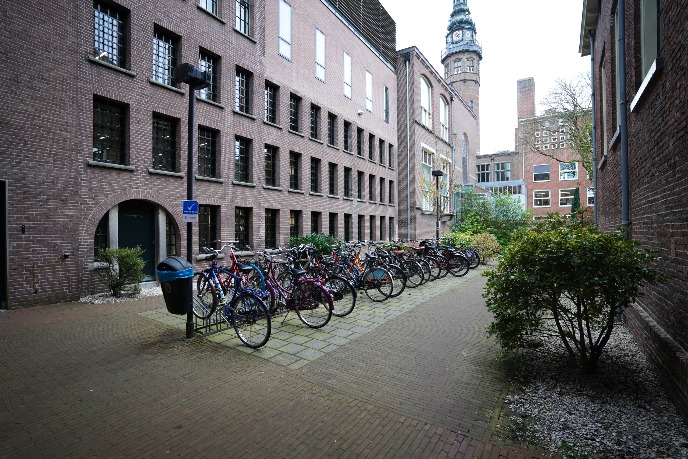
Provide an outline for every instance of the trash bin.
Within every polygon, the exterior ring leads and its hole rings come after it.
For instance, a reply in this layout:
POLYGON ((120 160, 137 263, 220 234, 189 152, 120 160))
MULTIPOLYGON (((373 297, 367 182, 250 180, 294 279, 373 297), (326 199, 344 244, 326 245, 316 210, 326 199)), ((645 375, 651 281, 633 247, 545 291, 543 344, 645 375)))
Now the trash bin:
POLYGON ((182 315, 190 312, 193 292, 193 282, 194 272, 193 265, 183 258, 178 256, 171 256, 160 262, 157 266, 156 274, 160 283, 166 305, 169 312, 173 314, 182 315))

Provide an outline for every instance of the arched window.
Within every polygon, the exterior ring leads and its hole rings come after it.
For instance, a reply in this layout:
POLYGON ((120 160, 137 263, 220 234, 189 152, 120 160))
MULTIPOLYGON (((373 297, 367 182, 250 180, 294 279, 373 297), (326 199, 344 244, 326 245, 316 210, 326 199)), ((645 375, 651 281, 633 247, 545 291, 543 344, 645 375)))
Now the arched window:
POLYGON ((466 134, 467 133, 463 133, 462 138, 462 146, 461 144, 462 152, 462 181, 464 185, 468 183, 468 138, 466 134))
POLYGON ((429 83, 425 77, 421 76, 420 80, 421 86, 421 120, 422 124, 432 130, 432 119, 431 104, 432 98, 431 87, 429 83))
POLYGON ((445 98, 442 95, 440 98, 440 125, 441 123, 440 131, 440 135, 443 140, 448 141, 450 136, 448 135, 449 129, 448 125, 449 121, 448 104, 445 98))
POLYGON ((474 59, 472 58, 467 58, 466 61, 467 65, 465 66, 467 67, 466 70, 468 72, 475 72, 475 68, 474 59))

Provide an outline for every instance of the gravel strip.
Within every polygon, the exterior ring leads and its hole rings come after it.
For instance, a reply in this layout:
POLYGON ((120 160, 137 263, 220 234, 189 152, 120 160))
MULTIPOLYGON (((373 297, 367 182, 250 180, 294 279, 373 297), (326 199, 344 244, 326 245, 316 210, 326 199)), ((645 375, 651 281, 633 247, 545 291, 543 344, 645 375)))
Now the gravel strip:
POLYGON ((558 337, 548 339, 543 350, 526 356, 526 377, 522 393, 508 397, 507 402, 511 410, 509 431, 516 441, 535 444, 561 453, 568 458, 646 458, 679 459, 688 458, 688 427, 666 395, 652 369, 627 329, 617 325, 608 343, 594 375, 583 375, 575 366, 567 365, 567 355, 558 337))
POLYGON ((112 293, 103 293, 91 295, 80 298, 79 301, 84 303, 99 304, 115 303, 133 300, 148 297, 162 295, 162 289, 158 286, 153 287, 141 287, 141 293, 134 295, 125 291, 118 299, 110 294, 112 293))

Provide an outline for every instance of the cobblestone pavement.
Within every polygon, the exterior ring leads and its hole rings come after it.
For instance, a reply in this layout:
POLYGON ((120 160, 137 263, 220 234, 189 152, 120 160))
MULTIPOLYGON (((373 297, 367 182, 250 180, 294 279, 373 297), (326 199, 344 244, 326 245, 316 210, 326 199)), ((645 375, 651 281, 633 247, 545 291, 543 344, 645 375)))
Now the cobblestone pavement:
POLYGON ((495 359, 497 347, 484 333, 490 318, 481 295, 485 282, 478 269, 461 278, 448 277, 413 290, 408 288, 399 298, 376 304, 360 294, 355 311, 347 318, 335 318, 321 330, 309 330, 295 317, 274 320, 272 337, 265 347, 255 351, 244 347, 232 331, 186 340, 184 336, 185 318, 168 314, 161 296, 104 305, 71 303, 0 312, 0 359, 4 376, 0 400, 0 457, 240 457, 253 458, 368 457, 547 458, 551 453, 528 446, 511 444, 504 439, 503 402, 510 388, 505 371, 495 359))

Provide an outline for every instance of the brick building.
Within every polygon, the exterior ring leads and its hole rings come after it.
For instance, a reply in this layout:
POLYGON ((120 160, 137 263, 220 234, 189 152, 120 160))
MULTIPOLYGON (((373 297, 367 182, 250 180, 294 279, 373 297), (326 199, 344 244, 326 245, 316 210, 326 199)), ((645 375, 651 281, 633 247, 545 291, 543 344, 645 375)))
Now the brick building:
POLYGON ((1 48, 6 55, 0 99, 4 107, 0 143, 0 208, 2 235, 0 306, 8 307, 73 300, 94 288, 94 251, 99 247, 143 247, 147 274, 152 277, 156 263, 168 255, 186 253, 181 204, 186 195, 186 156, 188 87, 172 79, 174 66, 189 62, 212 75, 212 86, 196 93, 194 195, 200 204, 200 222, 193 225, 194 250, 215 240, 238 240, 258 247, 284 245, 291 235, 319 231, 350 239, 385 239, 396 236, 397 133, 395 23, 376 0, 273 0, 262 2, 216 0, 143 2, 132 0, 81 2, 27 2, 5 10, 1 48))
POLYGON ((683 1, 631 0, 584 0, 580 39, 580 53, 591 57, 594 91, 595 156, 597 173, 596 201, 598 225, 607 232, 626 227, 630 238, 659 252, 658 268, 671 278, 661 286, 644 288, 644 296, 625 312, 626 322, 684 414, 688 415, 688 191, 686 152, 688 148, 688 88, 685 83, 688 72, 688 49, 685 37, 685 25, 688 21, 688 12, 683 1))

